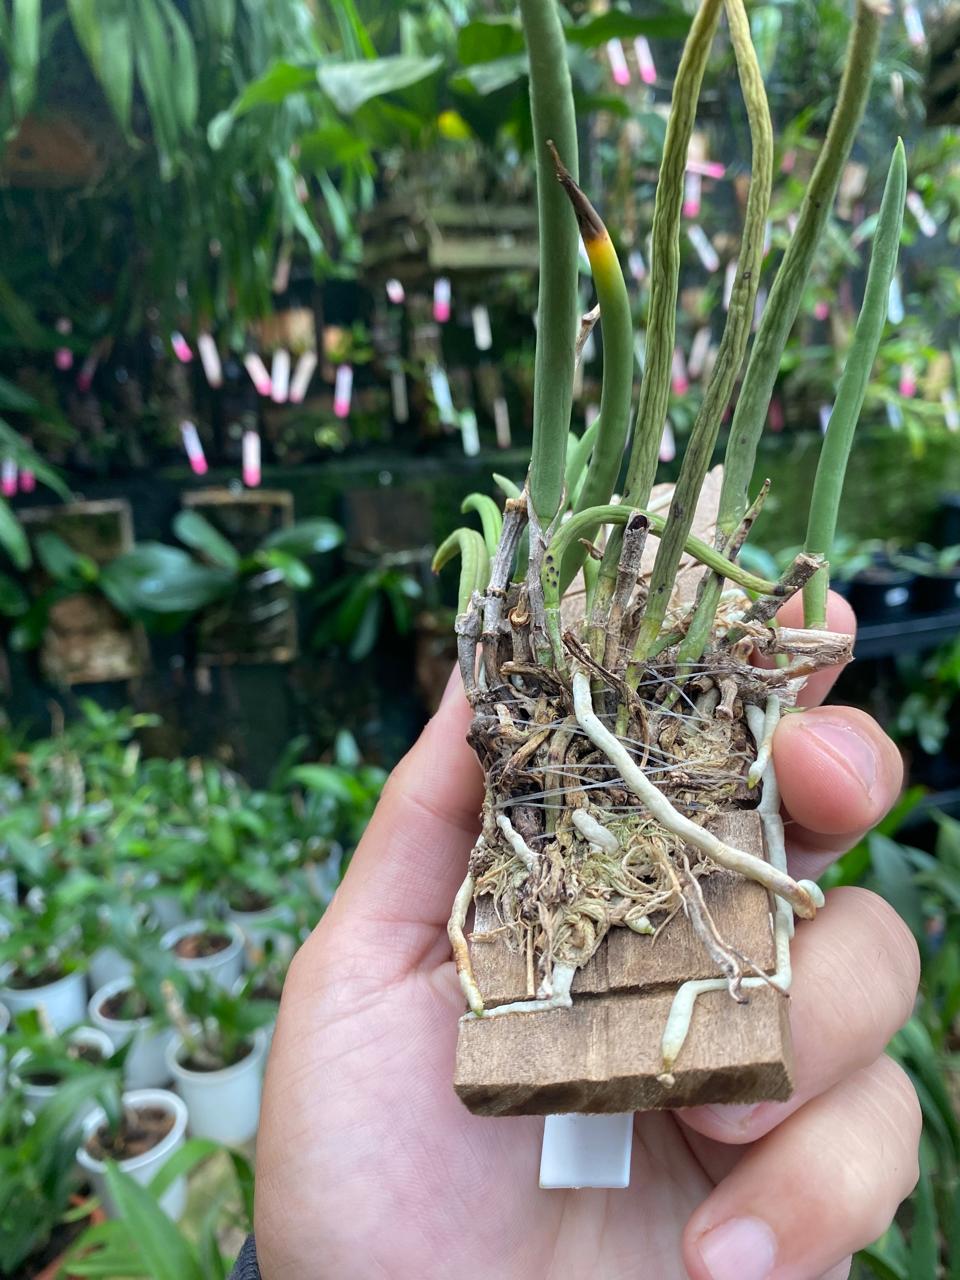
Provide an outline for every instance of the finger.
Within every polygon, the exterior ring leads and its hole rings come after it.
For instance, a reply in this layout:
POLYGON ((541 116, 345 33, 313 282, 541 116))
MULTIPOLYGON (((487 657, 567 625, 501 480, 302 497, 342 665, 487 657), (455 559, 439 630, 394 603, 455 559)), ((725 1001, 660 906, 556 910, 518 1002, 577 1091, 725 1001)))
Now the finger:
POLYGON ((828 893, 826 908, 810 923, 799 923, 792 947, 794 979, 790 994, 789 1010, 794 1046, 794 1092, 786 1103, 763 1102, 750 1106, 703 1106, 678 1113, 683 1122, 705 1136, 727 1144, 745 1144, 761 1138, 811 1100, 878 1058, 892 1037, 912 1014, 920 973, 919 953, 914 937, 897 913, 879 896, 859 888, 841 888, 828 893))
POLYGON ((807 1105, 749 1150, 688 1221, 683 1240, 684 1258, 692 1280, 804 1280, 825 1274, 854 1251, 879 1237, 889 1225, 899 1204, 915 1185, 921 1120, 917 1096, 906 1074, 891 1059, 883 1057, 807 1105))
POLYGON ((457 889, 465 874, 467 854, 479 831, 478 815, 482 801, 482 778, 477 758, 465 741, 472 714, 463 692, 459 672, 453 671, 439 709, 387 782, 383 794, 326 918, 328 929, 348 917, 351 930, 360 930, 365 923, 375 926, 383 946, 402 949, 410 943, 410 932, 390 933, 395 925, 424 929, 427 942, 447 920, 457 889))
POLYGON ((787 715, 778 724, 773 741, 773 757, 783 806, 788 816, 786 830, 788 851, 791 856, 791 874, 813 878, 877 823, 894 804, 902 786, 904 764, 896 747, 872 717, 855 708, 829 706, 787 715))
MULTIPOLYGON (((820 705, 844 669, 841 665, 822 669, 808 678, 799 696, 799 705, 808 707, 820 705)), ((828 596, 825 629, 853 637, 856 633, 856 617, 849 603, 835 592, 830 592, 828 596)), ((778 611, 777 621, 783 626, 800 628, 804 626, 802 593, 797 593, 778 611)))

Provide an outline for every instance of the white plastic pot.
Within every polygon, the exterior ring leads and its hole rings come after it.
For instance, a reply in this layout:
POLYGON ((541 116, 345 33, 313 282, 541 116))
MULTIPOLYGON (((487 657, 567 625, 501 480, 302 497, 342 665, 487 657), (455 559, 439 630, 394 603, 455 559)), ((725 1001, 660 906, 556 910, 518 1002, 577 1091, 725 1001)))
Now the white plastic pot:
POLYGON ((91 994, 119 978, 130 976, 133 963, 114 947, 107 945, 97 949, 90 957, 88 971, 88 988, 91 994))
MULTIPOLYGON (((27 1010, 43 1008, 51 1026, 57 1031, 63 1031, 83 1021, 86 1011, 86 994, 84 973, 74 970, 55 982, 43 986, 18 988, 0 984, 0 1001, 13 1016, 27 1010)), ((4 980, 9 976, 9 968, 3 975, 4 980)))
POLYGON ((272 905, 259 911, 240 911, 227 907, 226 918, 240 929, 248 945, 258 951, 264 951, 269 943, 276 953, 288 955, 292 952, 294 943, 290 934, 277 927, 291 920, 292 914, 287 906, 272 905))
MULTIPOLYGON (((168 1159, 184 1143, 187 1123, 187 1110, 181 1099, 169 1091, 156 1089, 140 1089, 123 1093, 123 1105, 132 1109, 143 1106, 162 1107, 174 1116, 174 1127, 155 1147, 141 1155, 119 1162, 119 1167, 142 1185, 147 1185, 168 1159)), ((83 1141, 77 1152, 78 1163, 89 1173, 95 1191, 108 1217, 115 1218, 119 1216, 116 1206, 107 1192, 104 1164, 87 1151, 86 1142, 105 1120, 105 1112, 98 1107, 85 1119, 83 1127, 83 1141)), ((160 1199, 160 1205, 170 1218, 178 1220, 185 1212, 187 1197, 186 1177, 181 1177, 172 1184, 160 1199)))
MULTIPOLYGON (((199 981, 208 976, 226 990, 230 990, 243 971, 244 963, 244 937, 237 924, 227 921, 217 927, 230 935, 231 941, 227 947, 211 955, 189 959, 181 958, 174 953, 174 962, 184 973, 199 981)), ((180 940, 193 934, 207 932, 209 927, 201 920, 193 920, 166 931, 161 940, 162 947, 172 951, 180 940)))
POLYGON ((254 1034, 252 1051, 240 1062, 222 1070, 203 1072, 190 1070, 180 1064, 184 1046, 178 1036, 167 1047, 167 1063, 177 1091, 184 1101, 188 1110, 190 1131, 193 1136, 212 1139, 227 1144, 241 1144, 253 1138, 258 1128, 264 1062, 268 1040, 262 1028, 254 1034))
MULTIPOLYGON (((10 1064, 12 1077, 19 1078, 25 1102, 29 1111, 36 1115, 57 1095, 60 1084, 47 1085, 34 1083, 28 1078, 21 1077, 22 1068, 28 1064, 32 1055, 29 1050, 22 1050, 13 1057, 10 1064)), ((99 1029, 81 1026, 75 1029, 68 1037, 70 1043, 88 1045, 99 1050, 103 1060, 112 1056, 115 1047, 109 1036, 99 1029)), ((88 1102, 82 1107, 77 1116, 78 1126, 97 1104, 88 1102)))
POLYGON ((155 1088, 168 1082, 170 1074, 166 1064, 166 1049, 174 1031, 167 1027, 158 1027, 150 1016, 127 1020, 117 1020, 105 1017, 100 1007, 113 996, 132 987, 132 979, 126 977, 116 979, 97 990, 88 1003, 88 1016, 91 1023, 106 1034, 117 1049, 133 1040, 124 1065, 124 1083, 131 1089, 155 1088))
POLYGON ((185 921, 186 914, 179 895, 173 891, 152 894, 149 899, 150 912, 160 928, 168 930, 185 921))

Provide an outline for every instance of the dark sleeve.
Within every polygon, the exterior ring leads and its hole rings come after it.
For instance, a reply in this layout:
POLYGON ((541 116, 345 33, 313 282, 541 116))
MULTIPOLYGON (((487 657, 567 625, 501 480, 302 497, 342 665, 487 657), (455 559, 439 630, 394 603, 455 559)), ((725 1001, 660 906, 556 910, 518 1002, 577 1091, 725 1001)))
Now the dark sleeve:
POLYGON ((261 1280, 261 1276, 256 1255, 254 1235, 250 1235, 245 1242, 230 1276, 230 1280, 261 1280))

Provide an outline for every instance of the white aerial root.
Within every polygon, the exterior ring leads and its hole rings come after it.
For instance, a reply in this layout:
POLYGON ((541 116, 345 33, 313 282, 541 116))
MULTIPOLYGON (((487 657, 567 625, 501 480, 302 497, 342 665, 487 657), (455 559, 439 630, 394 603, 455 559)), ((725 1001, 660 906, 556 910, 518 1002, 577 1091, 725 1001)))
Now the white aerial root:
POLYGON ((591 844, 596 846, 598 850, 613 854, 619 853, 620 847, 619 841, 608 829, 584 809, 573 810, 571 817, 572 822, 582 836, 591 844))
POLYGON ((781 714, 780 699, 775 695, 771 695, 767 698, 765 711, 761 714, 758 707, 752 706, 747 708, 748 723, 757 740, 757 756, 748 773, 747 782, 750 788, 756 787, 764 775, 771 757, 773 738, 781 714), (760 732, 758 736, 754 728, 755 723, 760 732))
POLYGON ((576 972, 576 966, 554 965, 552 976, 551 993, 540 998, 515 1001, 490 1008, 484 1008, 462 1015, 462 1020, 468 1021, 481 1017, 485 1019, 496 1016, 521 1013, 542 1012, 560 1008, 572 1007, 571 985, 576 972))
POLYGON ((474 978, 469 950, 464 931, 467 916, 473 897, 475 882, 473 875, 469 871, 456 896, 447 928, 460 985, 470 1010, 478 1016, 484 1012, 484 1001, 474 978))
MULTIPOLYGON (((662 1072, 658 1078, 668 1088, 675 1082, 671 1072, 687 1038, 697 998, 703 993, 724 989, 729 985, 726 978, 687 981, 680 986, 674 998, 661 1041, 662 1072)), ((762 778, 762 795, 756 811, 760 817, 771 864, 786 875, 787 862, 778 788, 773 762, 768 751, 762 778)), ((787 994, 792 982, 790 943, 794 926, 794 914, 790 904, 783 896, 775 895, 774 935, 777 970, 770 976, 744 978, 739 986, 750 988, 772 985, 787 994)), ((749 727, 758 745, 758 752, 766 737, 772 738, 771 720, 776 725, 775 715, 779 717, 779 699, 770 698, 764 712, 754 705, 747 705, 746 712, 749 727), (776 711, 771 711, 771 703, 776 703, 776 711)), ((811 881, 800 882, 818 908, 823 905, 823 892, 811 881)))
POLYGON ((507 816, 501 813, 497 815, 496 821, 498 826, 515 856, 524 864, 528 871, 534 871, 538 861, 537 856, 519 833, 515 829, 507 816))
POLYGON ((645 775, 626 748, 594 713, 588 675, 578 670, 573 677, 574 710, 578 723, 596 747, 605 753, 626 784, 640 799, 660 825, 700 851, 718 865, 760 883, 771 892, 787 898, 798 915, 809 919, 815 915, 817 902, 804 883, 797 883, 781 868, 756 856, 734 848, 678 811, 663 794, 645 775))

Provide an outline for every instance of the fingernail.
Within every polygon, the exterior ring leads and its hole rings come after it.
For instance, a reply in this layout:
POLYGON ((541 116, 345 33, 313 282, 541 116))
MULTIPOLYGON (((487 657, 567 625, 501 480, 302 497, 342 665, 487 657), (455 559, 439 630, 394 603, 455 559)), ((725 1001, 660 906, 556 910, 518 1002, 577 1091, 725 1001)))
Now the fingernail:
POLYGON ((767 1280, 772 1274, 776 1259, 777 1241, 770 1227, 762 1220, 752 1217, 730 1219, 707 1232, 698 1243, 701 1258, 712 1280, 767 1280))
POLYGON ((762 1104, 726 1104, 708 1105, 703 1110, 729 1131, 742 1132, 756 1113, 762 1104))
POLYGON ((879 768, 879 760, 873 741, 859 731, 847 719, 831 718, 828 712, 819 710, 802 716, 801 723, 804 732, 815 740, 816 744, 841 768, 858 781, 869 794, 876 784, 879 768))

